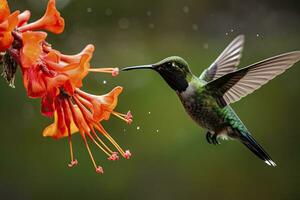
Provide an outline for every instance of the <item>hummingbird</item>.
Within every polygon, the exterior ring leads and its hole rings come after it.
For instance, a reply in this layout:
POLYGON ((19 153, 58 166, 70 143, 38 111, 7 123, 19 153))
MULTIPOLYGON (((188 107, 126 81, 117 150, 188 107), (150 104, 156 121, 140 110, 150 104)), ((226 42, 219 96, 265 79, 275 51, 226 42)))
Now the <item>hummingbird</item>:
POLYGON ((276 167, 275 163, 269 155, 251 134, 230 105, 256 90, 278 75, 282 73, 300 60, 300 51, 296 51, 282 54, 261 61, 243 68, 237 69, 242 54, 244 42, 244 35, 239 35, 234 39, 208 68, 204 70, 199 77, 192 73, 187 62, 183 58, 176 56, 172 56, 164 59, 154 64, 126 67, 120 70, 125 71, 141 69, 149 69, 158 72, 170 87, 175 91, 189 116, 200 126, 206 129, 206 139, 209 144, 219 144, 219 139, 233 139, 239 141, 243 144, 259 158, 269 165, 276 167))

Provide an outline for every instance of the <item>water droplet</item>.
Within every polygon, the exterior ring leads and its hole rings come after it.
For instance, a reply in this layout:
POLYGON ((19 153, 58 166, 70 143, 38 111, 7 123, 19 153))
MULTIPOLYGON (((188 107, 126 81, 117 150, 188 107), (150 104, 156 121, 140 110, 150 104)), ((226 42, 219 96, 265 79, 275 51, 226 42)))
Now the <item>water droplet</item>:
POLYGON ((107 16, 111 16, 112 14, 112 9, 108 8, 105 10, 105 15, 107 16))
POLYGON ((91 13, 92 12, 92 8, 88 7, 87 10, 88 13, 91 13))
POLYGON ((157 128, 156 132, 158 133, 159 131, 157 128))
POLYGON ((198 25, 197 24, 193 24, 192 27, 193 30, 196 31, 198 30, 198 25))
POLYGON ((261 36, 257 33, 256 36, 257 37, 261 36))
POLYGON ((150 115, 151 113, 149 110, 148 114, 150 115))
POLYGON ((150 29, 154 29, 155 27, 156 26, 152 23, 150 23, 149 26, 150 29))
POLYGON ((149 18, 152 14, 152 12, 151 11, 147 11, 146 14, 149 18))
POLYGON ((103 84, 106 84, 108 82, 105 80, 103 80, 103 84))
POLYGON ((137 126, 137 130, 140 130, 140 126, 137 126))
POLYGON ((205 43, 203 46, 204 49, 208 49, 209 45, 208 47, 208 43, 205 43))
POLYGON ((130 25, 130 21, 126 18, 121 18, 118 23, 120 28, 123 29, 128 29, 130 25))
POLYGON ((188 12, 189 14, 190 8, 189 10, 189 6, 184 6, 183 8, 183 12, 187 14, 188 12))

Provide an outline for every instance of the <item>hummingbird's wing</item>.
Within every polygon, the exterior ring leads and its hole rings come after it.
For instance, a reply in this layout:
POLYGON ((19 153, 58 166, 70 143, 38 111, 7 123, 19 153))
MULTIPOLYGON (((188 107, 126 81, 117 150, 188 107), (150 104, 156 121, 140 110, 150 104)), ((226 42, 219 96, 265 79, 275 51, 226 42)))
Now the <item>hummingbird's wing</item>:
POLYGON ((212 63, 210 67, 203 71, 199 78, 207 82, 209 82, 218 78, 226 74, 234 71, 237 69, 236 67, 239 63, 240 60, 244 42, 244 35, 240 35, 234 39, 225 49, 216 60, 212 63))
POLYGON ((298 61, 300 60, 300 51, 291 52, 283 54, 264 60, 241 69, 237 71, 232 72, 206 84, 206 88, 213 93, 213 95, 220 101, 220 105, 224 106, 237 101, 243 97, 251 93, 265 84, 270 80, 282 73, 298 61))

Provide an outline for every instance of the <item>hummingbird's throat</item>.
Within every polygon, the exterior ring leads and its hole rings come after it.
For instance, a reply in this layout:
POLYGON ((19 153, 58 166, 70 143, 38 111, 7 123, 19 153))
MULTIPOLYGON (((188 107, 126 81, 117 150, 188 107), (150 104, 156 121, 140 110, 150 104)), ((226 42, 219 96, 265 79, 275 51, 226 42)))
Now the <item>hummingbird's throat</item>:
POLYGON ((183 74, 179 73, 174 73, 159 71, 159 73, 172 89, 180 93, 186 90, 186 89, 189 85, 187 81, 185 76, 183 74))

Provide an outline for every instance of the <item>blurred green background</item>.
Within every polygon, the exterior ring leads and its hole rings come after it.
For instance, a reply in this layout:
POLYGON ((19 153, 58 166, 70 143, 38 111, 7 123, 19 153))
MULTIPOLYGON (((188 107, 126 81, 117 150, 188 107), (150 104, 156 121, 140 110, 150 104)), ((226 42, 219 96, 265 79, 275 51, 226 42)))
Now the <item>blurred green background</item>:
MULTIPOLYGON (((105 74, 90 74, 85 80, 84 90, 98 94, 108 93, 115 85, 125 86, 117 110, 125 113, 129 108, 134 115, 134 121, 130 127, 114 117, 103 125, 125 149, 130 149, 133 155, 131 160, 108 161, 102 152, 93 146, 93 152, 98 163, 104 167, 105 173, 101 175, 96 174, 79 134, 73 137, 75 154, 79 162, 79 166, 68 170, 69 154, 67 140, 55 140, 42 137, 41 131, 53 121, 40 115, 40 100, 27 98, 19 72, 17 76, 16 89, 9 88, 4 79, 0 82, 1 97, 0 102, 0 120, 1 130, 0 153, 0 199, 152 199, 273 199, 300 199, 300 147, 299 143, 300 135, 298 126, 300 122, 300 62, 294 67, 253 94, 234 104, 233 107, 252 133, 271 155, 279 167, 274 168, 268 167, 243 146, 235 141, 222 142, 218 147, 206 143, 204 130, 198 127, 186 114, 177 97, 156 73, 148 71, 134 71, 122 74, 115 78, 105 74)), ((242 1, 234 0, 224 1, 194 0, 182 1, 160 0, 144 1, 136 0, 112 1, 80 0, 58 0, 58 6, 66 21, 66 31, 60 36, 49 34, 48 41, 57 49, 68 54, 79 52, 87 43, 96 44, 96 50, 92 63, 94 67, 123 66, 152 63, 171 55, 179 55, 188 61, 193 72, 198 75, 213 61, 231 40, 239 34, 246 34, 246 42, 241 67, 277 54, 300 49, 300 4, 298 0, 274 1, 242 1)), ((47 0, 8 0, 12 9, 32 10, 32 20, 39 18, 43 14, 47 0)))

